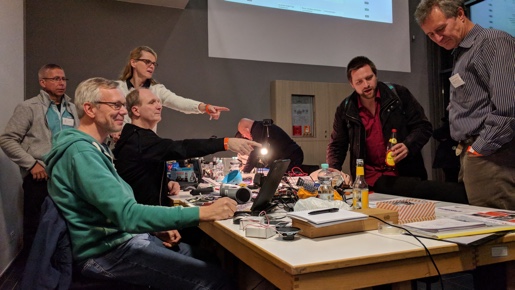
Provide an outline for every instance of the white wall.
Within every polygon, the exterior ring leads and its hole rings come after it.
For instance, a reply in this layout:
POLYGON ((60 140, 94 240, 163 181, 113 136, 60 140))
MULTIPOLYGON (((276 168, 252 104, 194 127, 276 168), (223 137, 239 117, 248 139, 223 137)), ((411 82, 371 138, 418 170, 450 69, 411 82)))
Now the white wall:
MULTIPOLYGON (((24 100, 24 1, 0 0, 0 57, 1 61, 0 70, 0 90, 1 94, 0 117, 0 131, 3 131, 16 105, 24 100)), ((22 240, 22 199, 21 178, 18 166, 6 157, 0 149, 0 274, 2 274, 20 251, 22 240)))

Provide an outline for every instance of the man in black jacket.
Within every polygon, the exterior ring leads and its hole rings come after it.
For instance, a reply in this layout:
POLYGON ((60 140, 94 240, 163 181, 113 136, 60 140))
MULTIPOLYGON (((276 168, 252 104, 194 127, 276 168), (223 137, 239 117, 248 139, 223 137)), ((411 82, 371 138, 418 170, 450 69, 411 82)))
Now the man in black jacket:
POLYGON ((167 198, 169 191, 165 161, 170 160, 179 160, 203 156, 221 151, 228 150, 242 154, 250 154, 254 147, 261 147, 260 143, 238 138, 226 138, 194 139, 178 141, 161 138, 152 130, 161 119, 162 105, 160 99, 147 89, 132 90, 126 97, 128 114, 133 123, 125 125, 113 151, 115 158, 115 166, 120 176, 132 187, 138 203, 153 205, 167 205, 167 198))
POLYGON ((427 180, 427 173, 424 166, 421 150, 428 141, 432 133, 432 126, 425 115, 422 107, 416 100, 407 88, 399 85, 382 83, 377 81, 377 70, 373 62, 363 56, 358 56, 351 60, 347 66, 347 77, 355 92, 342 101, 336 112, 330 142, 327 149, 327 161, 330 167, 340 171, 349 149, 351 161, 351 172, 354 179, 356 159, 365 159, 365 177, 367 182, 372 188, 378 179, 383 176, 412 176, 427 180), (398 143, 392 148, 395 165, 395 170, 387 170, 385 166, 386 146, 391 135, 392 129, 396 129, 398 143))
POLYGON ((269 151, 266 156, 262 156, 258 150, 252 151, 244 164, 242 171, 245 172, 249 172, 256 167, 260 166, 260 161, 263 163, 262 166, 267 167, 275 160, 282 159, 290 159, 288 170, 290 170, 294 167, 301 167, 304 159, 304 154, 302 148, 281 128, 274 124, 272 120, 256 121, 246 118, 242 118, 238 124, 238 132, 236 136, 245 138, 259 143, 269 148, 269 151))

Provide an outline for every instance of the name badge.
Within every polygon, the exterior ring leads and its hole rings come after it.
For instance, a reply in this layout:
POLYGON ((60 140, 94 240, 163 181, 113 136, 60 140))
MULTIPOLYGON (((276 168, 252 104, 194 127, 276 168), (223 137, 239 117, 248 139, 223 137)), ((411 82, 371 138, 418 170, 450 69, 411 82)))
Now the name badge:
POLYGON ((454 88, 457 88, 465 84, 465 83, 460 76, 459 73, 457 73, 450 77, 449 79, 454 88))
POLYGON ((70 118, 63 118, 62 121, 63 125, 69 126, 73 127, 74 125, 74 119, 70 118))

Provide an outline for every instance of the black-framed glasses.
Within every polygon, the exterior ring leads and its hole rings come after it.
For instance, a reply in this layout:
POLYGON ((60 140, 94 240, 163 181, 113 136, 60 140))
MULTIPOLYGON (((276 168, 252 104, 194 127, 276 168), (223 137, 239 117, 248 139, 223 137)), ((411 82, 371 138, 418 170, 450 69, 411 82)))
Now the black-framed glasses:
POLYGON ((121 110, 121 108, 126 106, 126 104, 121 102, 111 102, 97 101, 93 103, 100 104, 104 104, 109 106, 113 109, 117 111, 121 110))
POLYGON ((154 65, 156 67, 158 67, 158 63, 147 59, 138 59, 140 58, 134 60, 139 61, 140 61, 144 62, 147 66, 154 65))
POLYGON ((67 82, 69 79, 65 77, 61 77, 58 76, 51 78, 43 78, 41 79, 49 80, 55 82, 64 81, 62 82, 67 82))

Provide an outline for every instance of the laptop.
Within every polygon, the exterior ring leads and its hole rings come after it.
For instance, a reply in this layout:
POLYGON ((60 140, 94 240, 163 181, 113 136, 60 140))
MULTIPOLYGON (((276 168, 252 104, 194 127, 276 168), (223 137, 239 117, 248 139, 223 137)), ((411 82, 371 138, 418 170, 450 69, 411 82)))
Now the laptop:
MULTIPOLYGON (((271 164, 270 169, 259 191, 257 196, 254 200, 249 210, 238 210, 235 215, 241 214, 245 214, 258 215, 263 211, 268 212, 278 204, 272 203, 273 198, 282 179, 287 170, 290 163, 290 159, 284 159, 282 160, 276 160, 271 164)), ((248 204, 246 207, 248 208, 248 204)))

